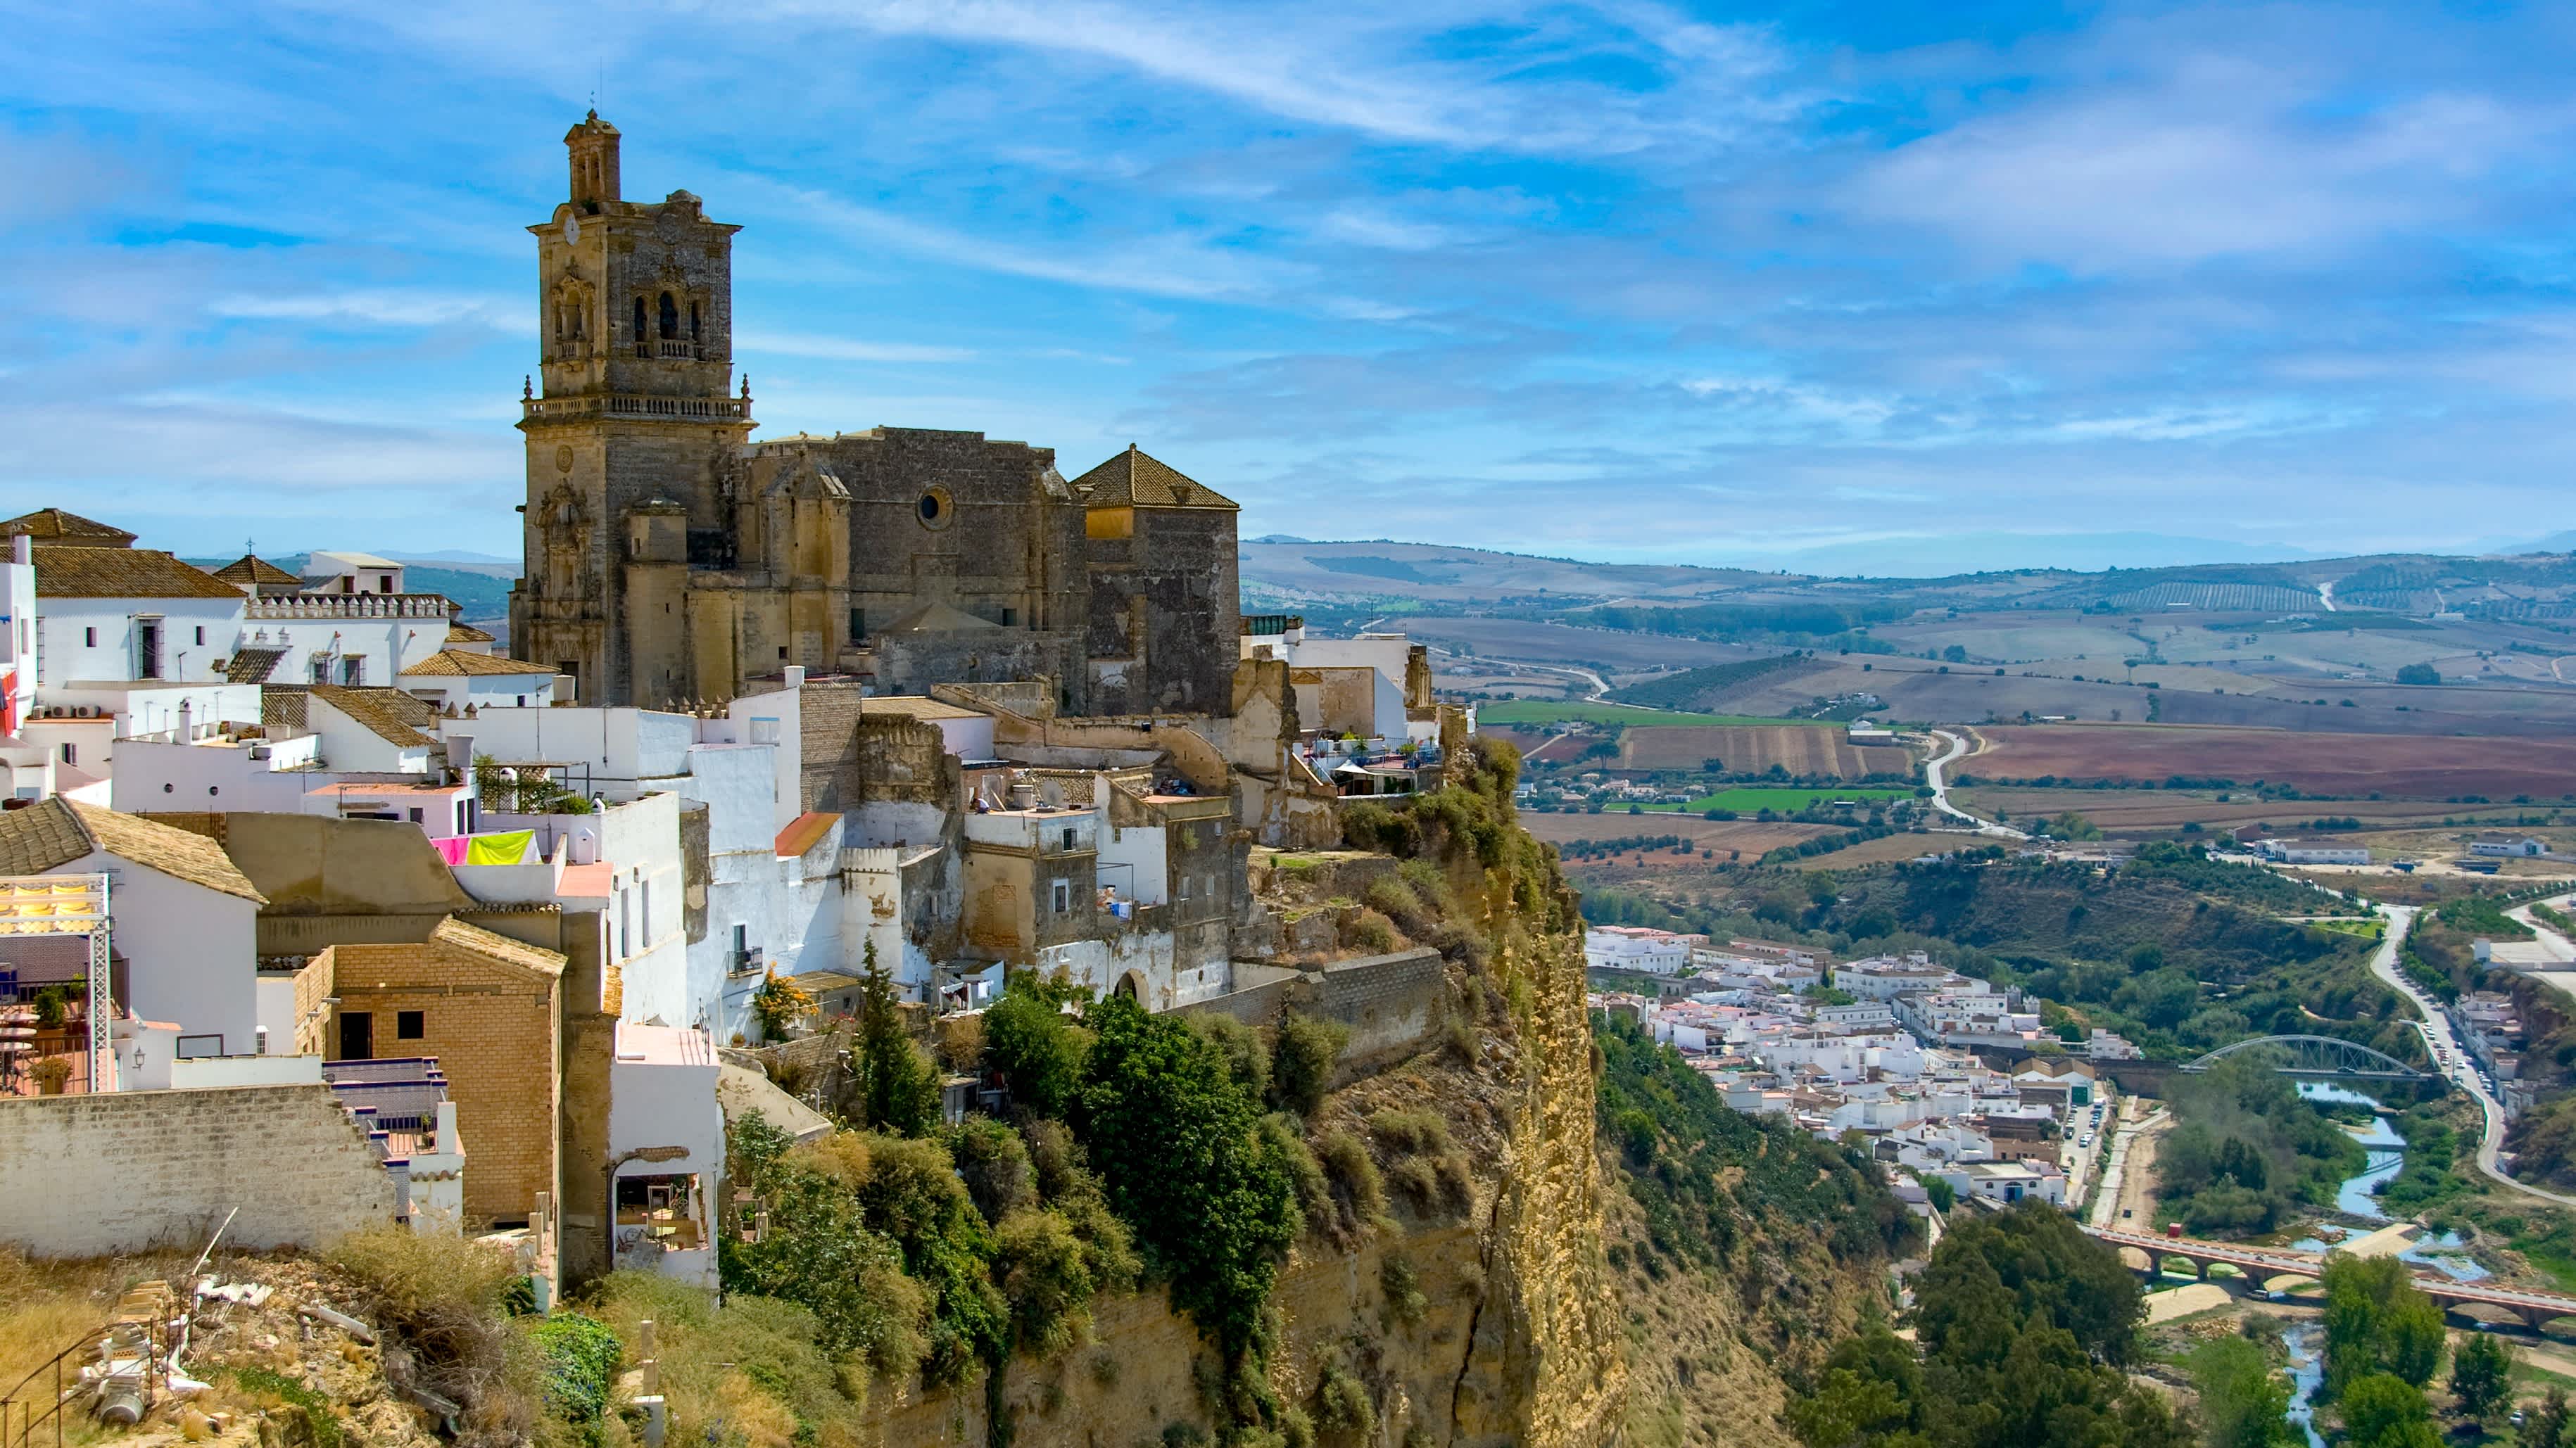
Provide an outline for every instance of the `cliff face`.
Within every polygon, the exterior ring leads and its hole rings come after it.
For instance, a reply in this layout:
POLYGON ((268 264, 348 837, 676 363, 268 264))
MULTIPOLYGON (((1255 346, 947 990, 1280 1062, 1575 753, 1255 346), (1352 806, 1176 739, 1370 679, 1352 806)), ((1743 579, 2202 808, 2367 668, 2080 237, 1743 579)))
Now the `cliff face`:
MULTIPOLYGON (((1271 1295, 1277 1329, 1267 1368, 1280 1398, 1314 1413, 1318 1442, 1408 1448, 1584 1448, 1616 1442, 1626 1392, 1628 1344, 1605 1253, 1604 1166, 1596 1149, 1594 1060, 1573 899, 1545 854, 1508 822, 1508 775, 1501 790, 1479 793, 1495 808, 1481 850, 1456 839, 1427 839, 1413 858, 1436 863, 1439 878, 1413 877, 1437 903, 1403 920, 1409 938, 1444 944, 1454 1024, 1440 1046, 1336 1089, 1307 1123, 1310 1142, 1341 1135, 1363 1140, 1390 1115, 1437 1118, 1466 1168, 1465 1201, 1428 1201, 1392 1191, 1389 1218, 1345 1248, 1311 1232, 1296 1248, 1271 1295)), ((999 1379, 935 1393, 879 1394, 868 1410, 874 1433, 890 1448, 1018 1442, 1132 1448, 1141 1443, 1210 1441, 1218 1365, 1193 1325, 1154 1290, 1093 1304, 1094 1341, 1045 1364, 1017 1358, 999 1379)), ((1385 896, 1358 883, 1386 876, 1384 858, 1347 857, 1347 883, 1331 857, 1297 862, 1303 888, 1319 897, 1385 896)))

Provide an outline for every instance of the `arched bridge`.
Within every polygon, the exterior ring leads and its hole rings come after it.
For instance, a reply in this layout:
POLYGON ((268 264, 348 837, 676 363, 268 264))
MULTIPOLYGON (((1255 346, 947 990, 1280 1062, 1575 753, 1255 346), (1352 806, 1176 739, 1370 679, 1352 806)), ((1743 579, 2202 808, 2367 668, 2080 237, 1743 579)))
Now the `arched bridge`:
POLYGON ((2373 1048, 2338 1038, 2314 1035, 2276 1035, 2236 1042, 2208 1053, 2180 1067, 2185 1072, 2204 1072, 2222 1060, 2252 1052, 2278 1059, 2274 1068, 2282 1074, 2323 1079, 2352 1079, 2411 1082, 2441 1080, 2437 1075, 2419 1070, 2373 1048))
MULTIPOLYGON (((2233 1265, 2252 1285, 2261 1285, 2267 1276, 2292 1275, 2313 1279, 2323 1271, 2324 1260, 2320 1255, 2277 1248, 2262 1248, 2085 1226, 2085 1233, 2114 1247, 2131 1249, 2143 1255, 2150 1279, 2163 1273, 2178 1259, 2205 1282, 2213 1263, 2233 1265)), ((2409 1271, 2413 1284, 2448 1310, 2473 1302, 2501 1307, 2518 1315, 2534 1330, 2556 1317, 2576 1315, 2576 1298, 2503 1287, 2487 1282, 2458 1282, 2438 1273, 2416 1273, 2409 1271)))

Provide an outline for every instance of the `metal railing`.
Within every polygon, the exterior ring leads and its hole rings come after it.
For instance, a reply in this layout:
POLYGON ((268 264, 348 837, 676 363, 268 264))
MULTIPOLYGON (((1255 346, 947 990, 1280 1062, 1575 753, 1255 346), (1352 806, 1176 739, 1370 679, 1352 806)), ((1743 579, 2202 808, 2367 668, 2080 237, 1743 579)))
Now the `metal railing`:
POLYGON ((136 1323, 108 1323, 92 1329, 26 1375, 0 1402, 0 1448, 29 1448, 48 1439, 57 1448, 66 1442, 64 1422, 68 1410, 90 1384, 81 1377, 74 1357, 97 1353, 105 1370, 99 1383, 103 1405, 112 1417, 131 1425, 150 1413, 160 1390, 166 1390, 165 1324, 156 1320, 136 1323))

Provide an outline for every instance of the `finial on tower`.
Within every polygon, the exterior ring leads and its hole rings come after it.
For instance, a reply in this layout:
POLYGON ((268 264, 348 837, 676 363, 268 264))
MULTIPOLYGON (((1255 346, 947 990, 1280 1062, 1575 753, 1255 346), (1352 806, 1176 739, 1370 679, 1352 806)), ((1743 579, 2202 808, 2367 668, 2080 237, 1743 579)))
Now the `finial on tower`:
POLYGON ((533 399, 532 377, 523 373, 523 401, 533 399))

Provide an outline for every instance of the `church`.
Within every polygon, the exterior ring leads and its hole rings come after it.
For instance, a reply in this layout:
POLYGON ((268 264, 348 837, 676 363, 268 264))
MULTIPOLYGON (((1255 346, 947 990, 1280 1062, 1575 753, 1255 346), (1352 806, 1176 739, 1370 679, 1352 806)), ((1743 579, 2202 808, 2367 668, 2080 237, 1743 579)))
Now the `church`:
POLYGON ((582 704, 656 706, 729 700, 797 665, 810 677, 851 676, 880 694, 920 693, 931 685, 1047 681, 1065 714, 1230 713, 1238 653, 1237 504, 1133 447, 1067 481, 1051 449, 970 432, 886 427, 755 441, 750 382, 733 371, 730 263, 735 226, 709 219, 699 197, 681 189, 654 203, 620 198, 619 130, 592 113, 568 132, 569 196, 537 227, 541 370, 525 390, 524 574, 510 600, 511 652, 558 669, 582 704))

